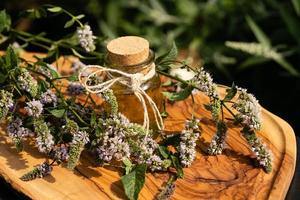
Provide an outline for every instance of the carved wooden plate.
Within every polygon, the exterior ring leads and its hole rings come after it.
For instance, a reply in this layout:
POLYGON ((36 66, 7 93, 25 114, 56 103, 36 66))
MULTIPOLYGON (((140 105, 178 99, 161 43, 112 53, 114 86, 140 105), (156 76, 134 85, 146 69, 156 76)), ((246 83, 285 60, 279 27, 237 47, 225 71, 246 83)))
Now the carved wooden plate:
MULTIPOLYGON (((176 182, 176 191, 172 198, 177 200, 204 199, 284 199, 288 189, 294 173, 296 158, 296 143, 293 130, 285 121, 264 109, 262 113, 263 121, 263 127, 258 134, 272 151, 274 159, 272 173, 267 174, 260 168, 254 167, 251 152, 248 145, 239 132, 238 128, 230 128, 224 153, 217 156, 207 156, 204 152, 215 131, 209 112, 205 110, 203 106, 208 100, 205 96, 200 93, 195 96, 196 106, 196 116, 201 118, 202 138, 198 145, 196 159, 190 168, 184 169, 185 177, 176 182)), ((95 167, 90 157, 86 153, 82 156, 79 163, 74 172, 59 166, 55 166, 51 176, 27 182, 20 181, 19 177, 36 165, 44 161, 44 156, 37 151, 33 144, 26 143, 23 152, 17 153, 5 131, 5 127, 3 124, 0 133, 0 174, 16 189, 33 199, 53 200, 68 199, 92 200, 117 199, 126 199, 120 179, 120 174, 116 168, 95 167)), ((173 132, 181 130, 186 119, 191 117, 192 109, 190 99, 167 106, 169 116, 165 121, 166 130, 173 132)), ((168 178, 168 173, 148 173, 145 185, 140 194, 139 199, 153 199, 161 186, 168 178)), ((219 89, 222 94, 226 90, 220 85, 219 89)))

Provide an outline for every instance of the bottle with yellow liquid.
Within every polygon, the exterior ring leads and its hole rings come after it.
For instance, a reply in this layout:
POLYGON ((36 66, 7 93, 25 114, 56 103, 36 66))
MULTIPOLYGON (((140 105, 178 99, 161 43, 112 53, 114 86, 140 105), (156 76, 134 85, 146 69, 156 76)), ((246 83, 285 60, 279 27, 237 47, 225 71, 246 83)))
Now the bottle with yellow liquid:
MULTIPOLYGON (((153 101, 157 105, 158 110, 162 110, 163 98, 161 91, 161 82, 159 77, 155 70, 155 62, 154 64, 155 57, 154 53, 149 47, 149 42, 143 38, 135 36, 126 36, 117 38, 109 42, 107 46, 107 52, 105 62, 106 67, 118 70, 126 73, 133 74, 140 73, 147 78, 142 83, 140 87, 153 101)), ((134 93, 131 88, 117 81, 111 88, 113 91, 117 99, 119 107, 119 111, 123 114, 132 122, 143 124, 144 119, 144 108, 141 102, 134 93)), ((150 124, 150 128, 157 129, 153 110, 146 98, 145 98, 150 124)), ((112 77, 118 77, 118 74, 112 73, 108 73, 108 79, 112 77)))

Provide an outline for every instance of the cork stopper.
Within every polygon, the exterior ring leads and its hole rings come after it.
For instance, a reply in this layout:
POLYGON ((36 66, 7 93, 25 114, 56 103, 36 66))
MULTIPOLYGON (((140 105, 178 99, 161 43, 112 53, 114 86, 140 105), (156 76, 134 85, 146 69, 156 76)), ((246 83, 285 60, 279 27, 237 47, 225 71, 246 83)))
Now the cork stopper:
POLYGON ((145 39, 141 37, 133 36, 123 36, 125 37, 121 37, 111 40, 107 45, 107 59, 112 65, 119 66, 124 66, 135 65, 143 62, 148 59, 149 53, 149 42, 145 39))

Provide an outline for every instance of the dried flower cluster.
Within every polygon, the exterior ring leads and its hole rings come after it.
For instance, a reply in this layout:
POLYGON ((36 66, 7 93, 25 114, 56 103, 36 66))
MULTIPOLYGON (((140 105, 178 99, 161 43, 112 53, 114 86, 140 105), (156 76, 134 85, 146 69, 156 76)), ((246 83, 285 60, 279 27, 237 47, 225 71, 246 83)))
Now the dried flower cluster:
POLYGON ((217 131, 215 135, 214 135, 212 140, 207 151, 208 154, 212 155, 216 155, 221 154, 224 148, 225 139, 226 139, 227 128, 226 124, 225 124, 221 121, 220 120, 217 124, 217 131))
POLYGON ((23 127, 23 123, 21 119, 17 117, 9 122, 7 126, 7 132, 9 136, 15 144, 16 147, 18 151, 21 151, 23 147, 22 142, 22 138, 30 136, 34 135, 33 134, 30 129, 23 127))
POLYGON ((38 118, 41 114, 43 111, 43 103, 42 105, 41 101, 37 100, 32 100, 32 101, 25 103, 28 105, 25 108, 29 116, 35 117, 38 118))
POLYGON ((36 139, 36 144, 38 148, 39 151, 43 153, 49 153, 52 149, 54 145, 54 139, 49 129, 47 123, 40 119, 36 119, 38 120, 34 120, 34 130, 37 136, 36 139))
POLYGON ((193 119, 190 121, 186 121, 185 129, 182 132, 180 138, 181 140, 179 145, 178 150, 180 157, 181 164, 184 166, 190 166, 194 160, 196 156, 196 141, 198 140, 199 136, 199 129, 198 125, 200 121, 197 119, 193 119))
POLYGON ((20 75, 18 77, 18 82, 21 88, 25 91, 31 94, 32 97, 34 97, 36 96, 38 91, 38 87, 37 82, 25 68, 20 68, 20 75))
POLYGON ((78 82, 73 82, 69 84, 67 88, 67 91, 68 95, 73 96, 75 96, 80 95, 85 93, 85 88, 78 82))
POLYGON ((50 153, 50 157, 51 157, 59 162, 64 162, 68 160, 69 158, 69 150, 68 146, 64 145, 60 145, 62 146, 55 146, 50 153))
POLYGON ((198 69, 195 76, 194 76, 192 80, 196 83, 195 84, 200 91, 204 93, 208 96, 212 98, 218 98, 219 94, 218 96, 217 87, 215 83, 214 83, 212 78, 210 74, 203 69, 202 67, 198 69))
POLYGON ((156 199, 159 200, 168 200, 173 194, 175 190, 175 186, 176 187, 174 182, 170 182, 172 183, 168 183, 157 196, 156 199))
POLYGON ((272 155, 270 151, 266 146, 267 145, 262 144, 262 143, 261 139, 257 138, 257 137, 253 131, 246 128, 246 130, 244 127, 244 130, 242 132, 247 141, 251 146, 251 149, 254 153, 258 162, 258 164, 264 168, 267 173, 271 172, 272 168, 272 155))
POLYGON ((147 164, 148 167, 149 165, 150 170, 153 171, 165 170, 167 165, 168 165, 167 161, 164 161, 157 153, 159 145, 150 137, 147 136, 146 138, 142 138, 139 142, 139 152, 138 150, 135 154, 135 158, 138 164, 139 163, 143 163, 147 164))
POLYGON ((98 144, 96 150, 99 160, 105 162, 109 162, 113 159, 118 160, 122 160, 130 157, 130 150, 128 142, 126 140, 127 133, 126 132, 126 126, 127 128, 130 122, 124 115, 120 114, 118 115, 114 115, 110 118, 106 120, 101 122, 102 134, 98 141, 97 142, 98 144))
POLYGON ((58 99, 56 94, 50 89, 47 90, 47 91, 41 94, 40 101, 43 104, 51 104, 55 107, 57 104, 58 99))
POLYGON ((29 181, 34 179, 38 177, 41 178, 42 178, 48 175, 52 172, 53 168, 53 167, 46 162, 43 163, 39 165, 31 171, 23 175, 20 179, 24 181, 29 181))
POLYGON ((75 121, 71 120, 67 120, 67 124, 63 127, 64 131, 69 134, 73 137, 71 142, 70 145, 68 159, 68 168, 73 169, 76 165, 79 159, 81 153, 86 143, 87 144, 89 141, 89 137, 86 131, 83 131, 79 130, 79 126, 78 125, 75 121))
POLYGON ((94 51, 96 47, 95 48, 94 40, 96 37, 94 36, 90 26, 86 24, 82 27, 77 28, 77 35, 79 42, 80 46, 86 50, 88 52, 94 51))
POLYGON ((261 128, 262 119, 261 118, 261 109, 259 104, 256 98, 251 94, 247 93, 247 89, 238 88, 239 93, 240 91, 237 101, 231 106, 234 108, 239 112, 236 117, 237 117, 237 119, 242 121, 242 123, 251 129, 258 130, 261 128))
POLYGON ((13 100, 12 97, 13 99, 13 94, 9 92, 4 90, 0 90, 0 120, 6 117, 9 111, 13 108, 14 104, 13 100))

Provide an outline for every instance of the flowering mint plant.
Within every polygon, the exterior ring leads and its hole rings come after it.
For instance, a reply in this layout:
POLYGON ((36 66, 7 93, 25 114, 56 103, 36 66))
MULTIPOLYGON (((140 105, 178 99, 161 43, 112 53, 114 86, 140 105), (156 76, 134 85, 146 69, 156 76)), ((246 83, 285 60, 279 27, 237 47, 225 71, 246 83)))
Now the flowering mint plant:
MULTIPOLYGON (((11 25, 10 17, 4 10, 0 12, 0 33, 6 47, 6 53, 0 59, 0 120, 7 121, 7 132, 19 152, 25 139, 32 138, 38 151, 44 154, 47 160, 20 178, 27 181, 43 177, 51 173, 54 164, 66 163, 69 169, 74 169, 84 149, 91 153, 100 166, 113 164, 123 170, 124 174, 121 179, 127 196, 131 200, 136 199, 144 184, 146 172, 163 171, 172 174, 157 196, 158 199, 168 199, 173 193, 175 189, 175 181, 184 176, 183 168, 191 166, 196 157, 196 148, 198 140, 201 135, 200 128, 200 120, 192 116, 186 122, 184 130, 179 134, 169 135, 161 134, 160 138, 153 138, 154 129, 149 133, 139 124, 130 122, 123 114, 118 111, 118 102, 112 90, 108 89, 96 94, 108 103, 109 109, 97 105, 93 98, 77 80, 77 74, 87 60, 96 64, 101 64, 104 60, 103 54, 96 51, 102 38, 94 36, 92 29, 89 25, 81 22, 84 15, 74 15, 60 7, 48 5, 41 8, 27 11, 27 15, 43 16, 36 13, 58 14, 66 14, 70 19, 65 24, 65 28, 77 25, 76 31, 62 39, 54 41, 41 35, 34 35, 30 33, 16 30, 11 25), (73 73, 61 76, 60 71, 50 64, 66 51, 81 60, 73 63, 71 71, 73 73), (36 62, 29 62, 18 56, 18 49, 30 45, 36 45, 47 50, 46 57, 36 57, 36 62), (20 45, 10 45, 14 38, 20 45)), ((210 111, 217 128, 216 133, 207 149, 207 153, 211 155, 221 154, 225 146, 226 135, 228 130, 227 123, 228 119, 224 119, 224 109, 230 113, 235 124, 241 128, 241 132, 250 146, 258 162, 267 172, 271 172, 272 166, 272 154, 254 132, 261 128, 262 120, 260 114, 260 107, 256 98, 245 90, 232 85, 223 99, 218 92, 217 86, 213 81, 211 75, 202 68, 193 69, 184 62, 176 61, 177 49, 175 43, 171 50, 156 59, 157 73, 173 79, 176 92, 165 91, 163 94, 171 101, 180 101, 200 91, 209 97, 210 102, 204 107, 210 111), (174 64, 184 69, 189 78, 178 77, 174 71, 174 64)), ((94 77, 88 84, 92 85, 101 82, 100 78, 94 77)))

